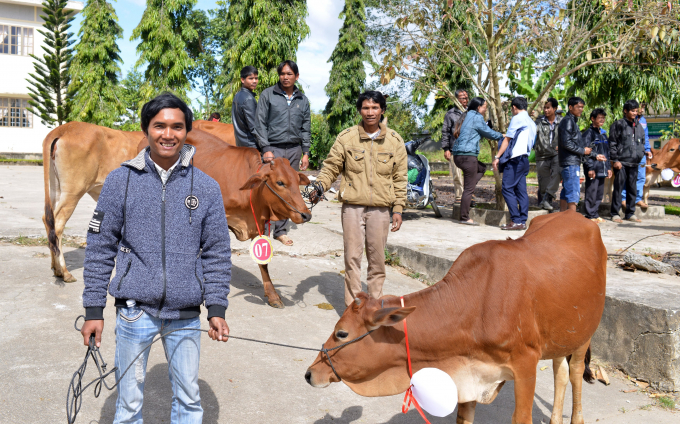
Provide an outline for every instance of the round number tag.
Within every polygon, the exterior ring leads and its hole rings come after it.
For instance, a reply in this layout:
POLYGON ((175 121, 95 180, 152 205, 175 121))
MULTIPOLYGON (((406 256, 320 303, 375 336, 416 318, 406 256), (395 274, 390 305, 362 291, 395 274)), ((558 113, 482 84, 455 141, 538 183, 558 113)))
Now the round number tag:
POLYGON ((678 188, 676 187, 680 187, 680 173, 673 178, 672 182, 671 182, 673 187, 678 188))
POLYGON ((273 254, 272 244, 270 239, 266 236, 259 236, 254 238, 251 244, 250 249, 250 253, 251 257, 256 263, 261 264, 267 264, 271 261, 273 254))

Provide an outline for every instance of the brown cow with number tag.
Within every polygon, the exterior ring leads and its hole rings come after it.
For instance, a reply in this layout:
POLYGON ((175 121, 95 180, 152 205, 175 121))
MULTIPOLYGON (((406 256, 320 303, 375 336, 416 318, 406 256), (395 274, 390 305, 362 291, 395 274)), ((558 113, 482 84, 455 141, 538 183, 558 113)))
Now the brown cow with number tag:
MULTIPOLYGON (((538 360, 552 359, 555 378, 555 395, 551 424, 561 424, 566 383, 571 382, 573 397, 572 424, 584 424, 581 402, 582 379, 593 380, 589 369, 590 341, 600 322, 605 301, 607 252, 602 242, 599 227, 576 212, 569 211, 536 217, 524 235, 516 240, 489 241, 469 247, 459 256, 444 279, 435 285, 404 297, 404 308, 396 295, 374 299, 362 292, 345 311, 324 347, 330 349, 373 330, 367 337, 328 353, 338 376, 355 392, 364 396, 386 396, 404 393, 410 385, 402 320, 406 318, 413 373, 425 367, 439 368, 449 374, 458 388, 458 424, 473 423, 476 403, 492 403, 506 380, 514 380, 515 409, 512 418, 512 424, 531 424, 538 360)), ((340 380, 333 371, 325 355, 320 354, 304 376, 313 387, 325 387, 340 380)))

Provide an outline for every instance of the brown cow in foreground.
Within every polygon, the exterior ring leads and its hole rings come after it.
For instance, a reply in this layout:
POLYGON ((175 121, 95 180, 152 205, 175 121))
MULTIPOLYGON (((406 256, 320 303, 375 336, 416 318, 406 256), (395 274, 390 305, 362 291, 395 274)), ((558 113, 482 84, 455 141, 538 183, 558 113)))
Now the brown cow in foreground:
MULTIPOLYGON (((457 259, 444 279, 435 285, 404 297, 405 308, 401 308, 399 298, 391 295, 376 300, 361 292, 353 305, 347 308, 324 346, 329 349, 375 329, 368 337, 329 353, 333 366, 346 385, 362 396, 388 396, 405 392, 410 385, 402 320, 407 317, 411 358, 414 372, 426 367, 436 367, 448 373, 456 383, 458 390, 458 424, 473 423, 476 403, 491 403, 506 380, 514 380, 515 409, 511 423, 531 423, 538 360, 552 359, 555 378, 555 395, 551 424, 562 423, 562 413, 567 382, 571 381, 573 393, 572 424, 584 424, 581 403, 582 379, 593 380, 589 367, 591 338, 599 325, 605 302, 607 252, 602 242, 598 226, 575 212, 570 211, 536 217, 524 235, 516 240, 489 241, 469 247, 457 259)), ((325 357, 320 354, 304 376, 313 387, 325 387, 338 380, 325 357)))

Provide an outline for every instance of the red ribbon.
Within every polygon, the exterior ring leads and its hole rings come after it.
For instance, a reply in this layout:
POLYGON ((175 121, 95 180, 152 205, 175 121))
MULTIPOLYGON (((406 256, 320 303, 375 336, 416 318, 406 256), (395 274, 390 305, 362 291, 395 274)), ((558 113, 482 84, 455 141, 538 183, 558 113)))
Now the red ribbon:
MULTIPOLYGON (((427 424, 431 424, 426 417, 423 411, 417 401, 413 395, 412 390, 412 384, 407 390, 405 394, 404 400, 402 406, 402 413, 407 413, 409 410, 411 404, 413 404, 423 419, 427 424)), ((409 374, 412 379, 412 375, 413 377, 412 369, 410 351, 408 339, 408 334, 406 321, 405 317, 403 321, 404 325, 405 341, 406 345, 409 374)), ((402 295, 401 300, 401 306, 404 307, 404 300, 402 295)))

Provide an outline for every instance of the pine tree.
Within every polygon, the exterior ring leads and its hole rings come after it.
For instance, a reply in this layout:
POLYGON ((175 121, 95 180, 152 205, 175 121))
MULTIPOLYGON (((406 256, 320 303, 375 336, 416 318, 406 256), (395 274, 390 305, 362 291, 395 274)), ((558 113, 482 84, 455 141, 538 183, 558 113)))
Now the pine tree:
POLYGON ((111 127, 125 111, 125 107, 121 99, 121 90, 118 77, 121 59, 119 55, 120 51, 116 40, 122 38, 123 30, 119 25, 117 17, 112 5, 103 0, 89 0, 83 10, 83 20, 79 33, 80 40, 75 47, 75 54, 70 70, 72 81, 68 91, 75 94, 71 112, 70 119, 85 122, 111 127))
POLYGON ((34 114, 40 117, 43 124, 50 127, 56 124, 61 125, 67 121, 71 109, 72 93, 69 93, 68 88, 70 81, 69 69, 72 59, 73 33, 67 32, 74 17, 64 10, 68 0, 45 0, 42 4, 42 18, 46 21, 43 25, 44 30, 37 31, 45 37, 44 53, 42 57, 31 54, 34 61, 35 73, 29 73, 30 78, 27 78, 30 93, 29 110, 34 114))
POLYGON ((225 23, 222 61, 223 73, 220 78, 226 108, 230 108, 233 97, 240 88, 240 70, 247 65, 255 66, 259 72, 258 92, 278 82, 277 67, 284 59, 296 60, 296 55, 299 44, 309 35, 310 30, 305 21, 307 14, 306 0, 233 0, 229 2, 222 0, 217 3, 223 9, 228 6, 225 23))
POLYGON ((326 94, 330 97, 325 109, 331 134, 339 134, 343 129, 356 124, 357 116, 355 103, 365 84, 366 75, 363 62, 366 57, 366 29, 365 25, 366 15, 364 0, 345 0, 345 6, 339 17, 345 19, 339 34, 339 40, 328 62, 333 63, 328 83, 325 88, 326 94))
POLYGON ((139 24, 133 31, 131 41, 139 39, 140 43, 137 47, 137 52, 140 56, 135 65, 136 70, 146 64, 145 77, 145 82, 141 90, 142 102, 148 101, 160 92, 170 91, 187 100, 187 92, 190 88, 190 80, 188 74, 194 63, 187 50, 187 46, 198 36, 197 31, 190 25, 189 16, 197 0, 147 0, 147 7, 139 24))

